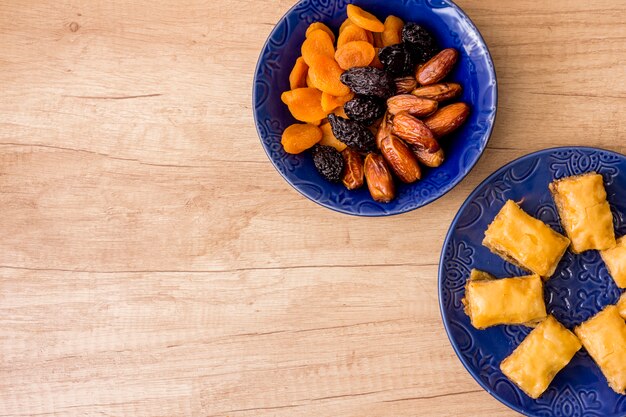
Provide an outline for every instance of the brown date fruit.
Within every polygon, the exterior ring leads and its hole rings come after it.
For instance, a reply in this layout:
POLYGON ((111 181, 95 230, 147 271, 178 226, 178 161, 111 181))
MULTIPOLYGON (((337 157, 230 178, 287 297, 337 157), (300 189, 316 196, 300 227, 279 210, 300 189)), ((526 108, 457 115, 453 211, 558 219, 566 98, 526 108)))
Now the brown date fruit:
POLYGON ((416 72, 416 80, 422 85, 427 85, 436 83, 443 79, 452 69, 458 58, 458 51, 453 48, 449 48, 443 50, 433 57, 423 65, 418 68, 416 72))
POLYGON ((393 118, 392 125, 392 132, 411 145, 433 152, 437 151, 439 149, 439 145, 433 134, 426 124, 405 112, 400 112, 393 118))
POLYGON ((404 111, 414 116, 419 117, 427 116, 435 112, 438 106, 438 102, 430 99, 417 97, 411 94, 403 94, 390 97, 387 101, 388 110, 393 116, 404 111))
POLYGON ((396 88, 396 94, 402 94, 410 93, 417 88, 417 82, 414 76, 406 76, 404 77, 396 78, 394 81, 396 88))
POLYGON ((360 154, 348 147, 341 152, 344 160, 344 169, 342 177, 342 182, 347 189, 352 190, 359 188, 363 185, 364 179, 364 164, 360 154))
POLYGON ((399 179, 405 183, 411 183, 421 178, 421 170, 415 156, 406 144, 396 137, 392 135, 382 140, 381 145, 381 152, 388 164, 399 179))
POLYGON ((470 109, 466 103, 459 102, 441 108, 431 116, 424 120, 424 124, 429 128, 436 137, 439 137, 447 134, 453 131, 463 124, 469 115, 470 109))
POLYGON ((387 111, 382 119, 375 136, 376 144, 380 150, 381 145, 381 141, 385 138, 391 135, 392 131, 391 116, 387 111))
POLYGON ((411 91, 411 95, 412 94, 418 97, 426 98, 440 102, 458 97, 462 92, 462 88, 460 84, 454 83, 439 83, 431 85, 419 87, 411 91))
POLYGON ((364 166, 364 172, 370 194, 375 201, 386 203, 392 200, 395 196, 395 189, 392 176, 382 156, 374 153, 371 153, 366 156, 364 166))
POLYGON ((444 153, 442 149, 440 149, 435 152, 430 152, 426 150, 415 147, 413 147, 413 151, 419 162, 428 167, 438 167, 443 163, 444 159, 444 153))

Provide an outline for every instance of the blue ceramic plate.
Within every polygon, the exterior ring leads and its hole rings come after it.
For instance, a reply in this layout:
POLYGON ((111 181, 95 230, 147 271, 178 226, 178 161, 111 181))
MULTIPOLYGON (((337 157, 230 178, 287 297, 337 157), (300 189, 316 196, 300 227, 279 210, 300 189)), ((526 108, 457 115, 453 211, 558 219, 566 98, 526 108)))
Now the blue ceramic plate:
POLYGON ((461 100, 470 104, 473 113, 463 127, 443 141, 442 146, 446 154, 446 160, 440 167, 427 171, 422 180, 410 185, 398 184, 397 196, 391 203, 383 204, 373 201, 366 187, 356 191, 350 191, 340 184, 332 184, 322 178, 315 169, 309 151, 299 155, 290 155, 284 152, 280 143, 282 132, 289 125, 296 122, 280 99, 281 93, 289 89, 288 76, 298 56, 307 26, 314 21, 321 21, 330 26, 335 32, 346 17, 346 5, 352 1, 340 0, 302 0, 284 15, 271 33, 260 55, 255 74, 253 92, 253 106, 256 125, 263 147, 275 167, 290 184, 303 195, 324 206, 343 213, 366 216, 379 216, 403 213, 429 203, 446 193, 462 180, 476 163, 484 149, 491 133, 496 113, 497 90, 495 72, 489 52, 479 32, 462 10, 449 0, 359 0, 354 3, 383 19, 391 13, 407 21, 416 21, 431 31, 442 48, 453 47, 460 51, 460 59, 449 79, 461 83, 465 89, 461 100))
MULTIPOLYGON (((439 299, 443 321, 452 345, 463 364, 480 385, 493 396, 511 408, 528 416, 591 417, 626 417, 626 396, 620 396, 610 389, 600 370, 584 350, 578 352, 568 366, 559 373, 543 396, 535 401, 527 396, 503 375, 499 368, 500 362, 514 350, 530 331, 525 326, 497 326, 484 330, 474 329, 463 310, 464 287, 471 268, 481 269, 500 277, 524 275, 523 271, 503 260, 481 245, 485 230, 507 199, 517 200, 526 212, 542 220, 559 232, 563 233, 548 185, 554 179, 594 171, 603 175, 610 205, 613 212, 616 234, 621 237, 626 231, 626 159, 623 155, 604 150, 582 147, 548 149, 525 156, 502 167, 476 188, 461 207, 450 228, 444 244, 439 270, 439 299)), ((544 296, 549 312, 570 329, 588 319, 607 305, 616 303, 621 293, 608 273, 597 251, 590 251, 574 256, 569 250, 561 261, 556 273, 546 283, 544 296)))

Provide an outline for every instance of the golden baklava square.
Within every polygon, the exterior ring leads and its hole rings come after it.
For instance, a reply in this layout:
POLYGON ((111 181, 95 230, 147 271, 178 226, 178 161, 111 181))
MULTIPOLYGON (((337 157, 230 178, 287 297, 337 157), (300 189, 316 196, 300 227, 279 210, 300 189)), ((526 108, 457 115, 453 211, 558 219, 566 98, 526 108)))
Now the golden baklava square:
POLYGON ((464 300, 465 310, 469 317, 473 326, 479 329, 502 324, 521 324, 534 325, 546 318, 547 314, 543 294, 543 280, 537 275, 498 279, 485 272, 473 269, 468 280, 464 300))
POLYGON ((569 239, 558 233, 541 221, 527 214, 513 200, 508 200, 488 227, 482 244, 487 247, 494 253, 499 255, 508 261, 534 273, 544 278, 550 277, 554 272, 559 262, 570 243, 569 239))
POLYGON ((604 185, 602 176, 594 172, 586 174, 564 178, 552 182, 549 187, 557 207, 562 224, 568 237, 571 241, 572 251, 578 254, 587 250, 604 250, 614 247, 616 244, 613 226, 613 220, 604 185))
POLYGON ((616 240, 616 247, 601 251, 601 256, 604 261, 608 271, 619 288, 626 288, 626 235, 616 240))
POLYGON ((590 355, 600 368, 607 380, 610 387, 619 394, 626 394, 626 323, 620 315, 618 307, 611 305, 574 329, 576 334, 590 355))
POLYGON ((530 397, 535 399, 543 394, 557 373, 563 369, 571 360, 577 351, 581 348, 581 344, 576 335, 567 329, 552 316, 548 316, 548 318, 538 325, 506 359, 502 362, 500 367, 503 373, 530 397))

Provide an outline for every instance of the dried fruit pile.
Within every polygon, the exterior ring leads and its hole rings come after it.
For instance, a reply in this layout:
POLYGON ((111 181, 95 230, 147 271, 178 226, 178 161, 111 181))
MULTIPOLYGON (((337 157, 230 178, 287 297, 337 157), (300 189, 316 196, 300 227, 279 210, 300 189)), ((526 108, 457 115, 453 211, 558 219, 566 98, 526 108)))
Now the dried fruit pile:
POLYGON ((394 176, 404 183, 413 183, 421 178, 421 166, 436 167, 443 163, 444 155, 438 139, 459 127, 468 117, 470 109, 466 103, 441 104, 460 96, 463 87, 456 83, 443 82, 458 60, 458 52, 451 48, 440 50, 429 32, 416 23, 405 23, 397 16, 388 16, 383 22, 357 6, 351 4, 346 7, 348 17, 341 26, 337 38, 330 28, 320 22, 312 23, 307 29, 301 52, 289 76, 290 90, 283 93, 280 98, 288 107, 294 118, 307 124, 294 124, 284 130, 281 142, 286 152, 296 154, 311 148, 315 167, 323 177, 332 182, 342 182, 349 190, 360 188, 366 180, 372 199, 381 202, 389 202, 395 197, 394 176))

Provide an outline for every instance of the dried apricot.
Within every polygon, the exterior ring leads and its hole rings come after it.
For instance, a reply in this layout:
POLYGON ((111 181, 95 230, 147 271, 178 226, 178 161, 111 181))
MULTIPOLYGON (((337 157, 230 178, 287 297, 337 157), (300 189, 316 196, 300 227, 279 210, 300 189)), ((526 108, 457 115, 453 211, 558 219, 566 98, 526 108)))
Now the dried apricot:
POLYGON ((375 32, 383 32, 384 28, 384 24, 372 14, 353 4, 348 4, 347 9, 347 14, 349 19, 356 25, 370 31, 375 32))
POLYGON ((382 70, 384 67, 381 61, 380 60, 378 55, 380 48, 375 48, 375 54, 371 62, 370 62, 368 66, 371 66, 382 70))
POLYGON ((328 26, 321 22, 315 22, 310 24, 306 31, 305 36, 307 38, 309 34, 315 30, 322 30, 327 33, 330 37, 334 45, 335 40, 335 36, 331 29, 328 26))
POLYGON ((404 23, 401 19, 393 15, 389 15, 386 19, 384 23, 384 31, 381 33, 382 47, 400 43, 402 42, 402 31, 404 23))
POLYGON ((355 67, 367 66, 373 60, 376 53, 374 48, 370 43, 363 41, 352 41, 354 42, 349 42, 338 48, 335 54, 335 59, 341 68, 345 70, 355 67))
POLYGON ((302 56, 306 64, 311 68, 315 57, 320 55, 324 56, 333 57, 335 50, 331 38, 325 31, 317 29, 309 33, 308 37, 304 41, 301 48, 302 56))
POLYGON ((337 49, 349 42, 356 41, 365 41, 371 43, 368 35, 368 31, 358 26, 351 24, 344 29, 339 35, 337 42, 337 49))
POLYGON ((333 148, 340 152, 346 149, 347 145, 340 141, 334 136, 330 123, 325 123, 319 127, 322 132, 322 137, 318 144, 334 147, 333 148))
POLYGON ((382 33, 374 32, 376 33, 370 32, 368 33, 372 33, 373 37, 373 46, 376 48, 382 48, 384 45, 382 39, 382 33))
POLYGON ((303 88, 307 86, 306 82, 306 78, 308 73, 308 66, 304 61, 302 57, 298 57, 294 66, 289 76, 290 89, 303 88))
POLYGON ((305 150, 310 148, 322 139, 322 130, 316 126, 309 124, 292 124, 285 129, 282 135, 281 144, 286 152, 292 154, 297 154, 302 152, 305 150))
POLYGON ((334 59, 323 55, 317 55, 313 61, 313 65, 310 65, 309 74, 312 82, 318 89, 335 96, 343 96, 350 93, 350 89, 344 84, 340 80, 343 71, 334 59))
POLYGON ((352 25, 353 25, 352 21, 348 18, 347 17, 341 25, 339 29, 339 34, 341 34, 346 27, 352 25))
POLYGON ((305 122, 315 122, 324 118, 328 113, 323 110, 321 106, 321 92, 314 88, 298 88, 298 89, 287 91, 281 94, 281 99, 288 107, 293 117, 298 120, 305 122))
POLYGON ((331 112, 336 108, 343 105, 347 102, 351 100, 355 95, 351 92, 346 95, 337 97, 324 92, 323 91, 321 101, 321 105, 324 111, 331 112))
POLYGON ((343 118, 348 119, 350 119, 349 118, 345 112, 343 106, 342 106, 333 110, 332 113, 343 118))
POLYGON ((310 75, 311 74, 307 73, 306 78, 306 86, 310 88, 317 88, 313 83, 310 77, 310 75))

